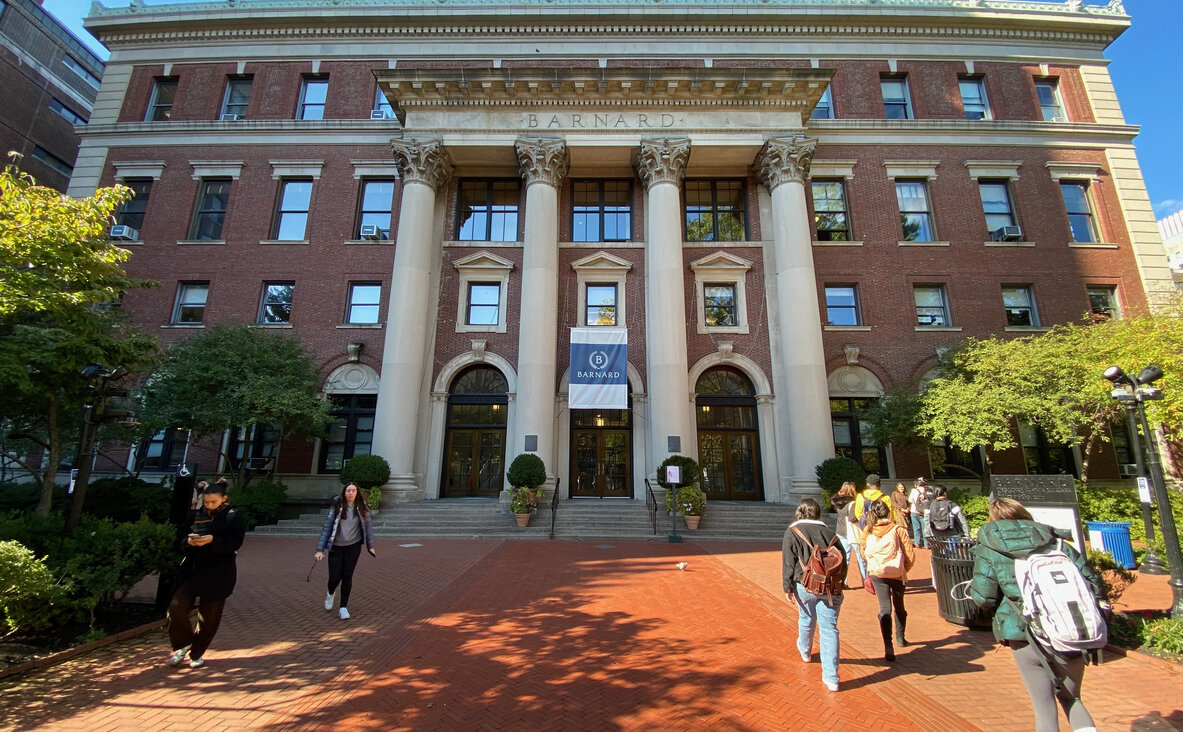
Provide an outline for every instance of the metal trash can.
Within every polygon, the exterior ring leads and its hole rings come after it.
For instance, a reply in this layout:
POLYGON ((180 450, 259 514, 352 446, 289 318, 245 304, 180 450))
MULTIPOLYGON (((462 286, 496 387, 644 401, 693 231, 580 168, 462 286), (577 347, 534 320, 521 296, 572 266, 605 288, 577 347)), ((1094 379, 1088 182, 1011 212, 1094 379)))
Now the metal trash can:
MULTIPOLYGON (((991 628, 994 609, 981 608, 970 599, 955 599, 951 594, 953 586, 972 580, 974 560, 973 548, 978 543, 973 539, 958 537, 930 540, 932 555, 933 584, 937 594, 939 614, 942 618, 951 623, 974 628, 991 628)), ((959 588, 958 597, 966 596, 965 588, 959 588)))
POLYGON ((1111 554, 1116 562, 1127 569, 1135 569, 1137 565, 1135 560, 1130 533, 1130 523, 1119 522, 1088 521, 1087 525, 1089 536, 1089 542, 1094 549, 1101 549, 1111 554))

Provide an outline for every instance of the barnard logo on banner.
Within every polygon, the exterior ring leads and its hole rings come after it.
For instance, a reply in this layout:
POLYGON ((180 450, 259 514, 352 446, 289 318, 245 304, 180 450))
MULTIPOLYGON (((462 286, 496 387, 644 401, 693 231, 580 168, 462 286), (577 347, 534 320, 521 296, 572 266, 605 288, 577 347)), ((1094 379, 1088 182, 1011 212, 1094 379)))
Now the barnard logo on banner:
POLYGON ((574 409, 626 409, 628 400, 627 371, 627 331, 622 329, 575 328, 571 330, 570 370, 568 407, 574 409))

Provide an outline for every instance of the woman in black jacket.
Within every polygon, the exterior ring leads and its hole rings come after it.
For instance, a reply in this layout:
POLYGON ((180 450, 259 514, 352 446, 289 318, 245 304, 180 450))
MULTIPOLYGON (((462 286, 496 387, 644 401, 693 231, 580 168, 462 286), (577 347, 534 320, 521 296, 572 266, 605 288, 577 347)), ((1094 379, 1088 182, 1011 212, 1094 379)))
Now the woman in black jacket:
POLYGON ((204 665, 204 655, 218 629, 226 600, 233 592, 236 582, 236 554, 243 542, 246 529, 244 521, 228 504, 226 479, 221 478, 207 488, 201 497, 202 507, 191 513, 191 524, 183 548, 185 557, 181 567, 181 581, 173 595, 168 612, 168 631, 173 651, 169 661, 172 666, 180 666, 188 652, 190 669, 204 665), (190 625, 189 614, 195 606, 199 610, 196 630, 190 625))

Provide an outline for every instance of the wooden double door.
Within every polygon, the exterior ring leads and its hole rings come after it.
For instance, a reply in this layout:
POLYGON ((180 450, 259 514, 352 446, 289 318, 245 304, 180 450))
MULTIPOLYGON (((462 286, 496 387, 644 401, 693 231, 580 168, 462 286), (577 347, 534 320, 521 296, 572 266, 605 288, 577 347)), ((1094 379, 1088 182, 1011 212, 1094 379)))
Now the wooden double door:
POLYGON ((572 497, 632 497, 631 467, 631 428, 628 410, 572 410, 571 453, 571 470, 570 481, 572 497))

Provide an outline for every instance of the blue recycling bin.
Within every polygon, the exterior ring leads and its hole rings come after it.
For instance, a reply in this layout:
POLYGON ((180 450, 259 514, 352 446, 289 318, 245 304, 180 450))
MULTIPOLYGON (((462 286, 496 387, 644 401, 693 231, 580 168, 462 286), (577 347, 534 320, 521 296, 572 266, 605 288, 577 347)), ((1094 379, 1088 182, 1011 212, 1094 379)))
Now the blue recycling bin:
POLYGON ((1117 563, 1128 569, 1136 569, 1136 564, 1130 534, 1130 523, 1124 522, 1113 522, 1091 521, 1087 523, 1089 534, 1089 541, 1093 548, 1099 548, 1111 554, 1117 563))

